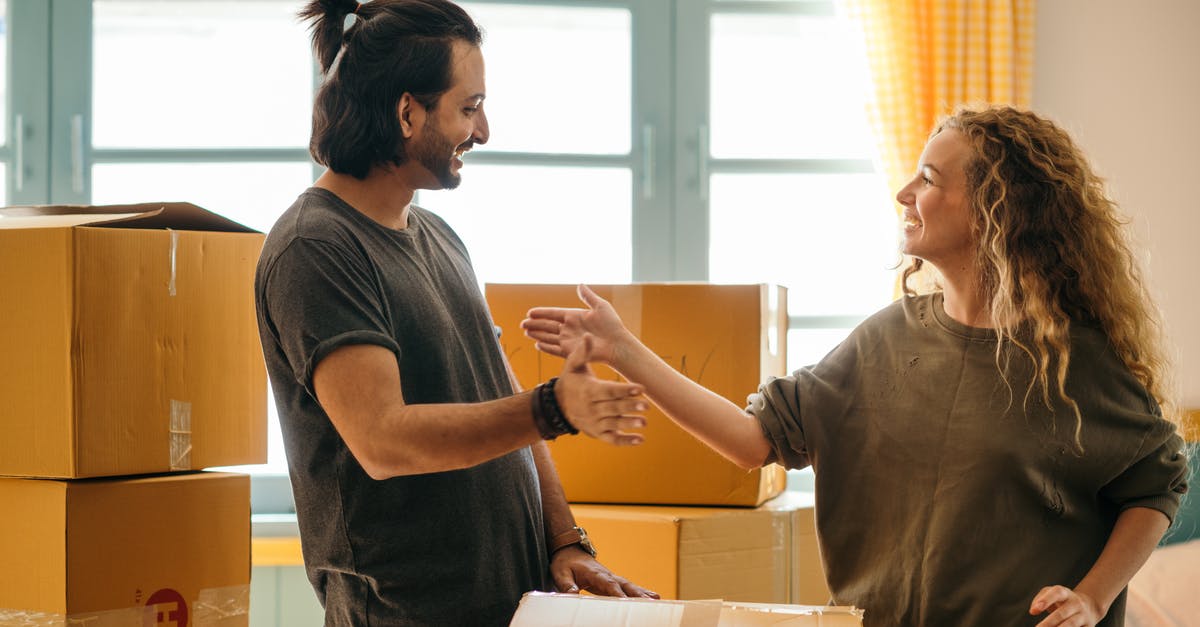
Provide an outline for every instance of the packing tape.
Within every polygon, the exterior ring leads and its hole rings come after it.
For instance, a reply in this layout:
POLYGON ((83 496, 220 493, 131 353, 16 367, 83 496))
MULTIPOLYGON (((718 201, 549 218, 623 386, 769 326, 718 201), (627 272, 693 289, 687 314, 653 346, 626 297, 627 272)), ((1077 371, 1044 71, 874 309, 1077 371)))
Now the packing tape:
POLYGON ((170 274, 168 286, 168 291, 170 296, 176 296, 176 265, 178 241, 179 234, 178 231, 167 228, 170 236, 169 264, 170 274))
MULTIPOLYGON (((7 627, 124 627, 159 624, 156 615, 158 608, 153 606, 136 606, 128 608, 78 613, 72 615, 0 608, 0 625, 7 627)), ((249 616, 250 585, 240 585, 201 589, 197 599, 192 600, 189 624, 199 627, 220 626, 227 619, 240 616, 249 616)))
POLYGON ((0 625, 7 627, 127 627, 132 625, 155 624, 153 617, 146 623, 146 619, 154 608, 135 607, 122 609, 80 613, 71 615, 4 609, 0 609, 0 625))
POLYGON ((227 587, 209 588, 201 590, 198 597, 193 603, 193 619, 196 627, 204 627, 208 625, 221 625, 227 619, 239 616, 248 616, 250 601, 250 585, 245 585, 227 587))
POLYGON ((170 399, 169 434, 169 467, 171 471, 192 470, 190 455, 192 448, 191 413, 191 403, 170 399))

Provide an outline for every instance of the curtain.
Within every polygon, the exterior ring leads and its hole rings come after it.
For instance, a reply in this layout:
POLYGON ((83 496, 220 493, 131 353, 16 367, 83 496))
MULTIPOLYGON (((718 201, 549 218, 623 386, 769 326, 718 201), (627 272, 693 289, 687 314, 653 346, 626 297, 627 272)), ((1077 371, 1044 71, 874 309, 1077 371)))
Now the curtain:
POLYGON ((868 106, 868 116, 877 137, 879 155, 890 189, 895 192, 911 177, 928 135, 940 116, 952 112, 958 105, 1005 104, 1028 108, 1031 99, 1035 0, 844 0, 847 15, 862 29, 874 96, 868 106))

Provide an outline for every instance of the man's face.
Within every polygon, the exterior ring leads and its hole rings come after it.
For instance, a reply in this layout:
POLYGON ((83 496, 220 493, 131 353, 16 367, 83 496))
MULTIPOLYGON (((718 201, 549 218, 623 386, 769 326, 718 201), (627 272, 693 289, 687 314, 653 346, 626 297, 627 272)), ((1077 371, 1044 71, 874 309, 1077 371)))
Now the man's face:
POLYGON ((452 72, 452 87, 442 94, 433 110, 427 110, 424 122, 410 145, 410 156, 436 179, 436 188, 431 180, 430 188, 453 189, 461 183, 462 155, 476 144, 485 144, 489 137, 489 129, 483 106, 485 89, 483 57, 479 48, 461 40, 456 40, 453 45, 452 72))

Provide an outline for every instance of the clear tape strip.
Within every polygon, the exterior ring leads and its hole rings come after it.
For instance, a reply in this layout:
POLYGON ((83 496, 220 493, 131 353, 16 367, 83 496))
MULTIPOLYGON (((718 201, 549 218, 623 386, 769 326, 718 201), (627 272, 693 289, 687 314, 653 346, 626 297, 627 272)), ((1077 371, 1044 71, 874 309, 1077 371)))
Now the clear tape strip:
POLYGON ((241 616, 248 616, 250 601, 250 587, 246 585, 203 589, 198 598, 193 604, 194 624, 198 627, 205 627, 211 625, 221 625, 225 620, 241 616))
POLYGON ((167 229, 170 234, 169 264, 170 274, 168 286, 168 291, 170 296, 176 296, 176 265, 179 235, 178 231, 171 229, 167 229))
POLYGON ((0 609, 0 625, 7 627, 127 627, 133 625, 155 624, 153 617, 153 608, 135 607, 121 609, 81 613, 70 615, 6 609, 0 609))
POLYGON ((192 469, 190 455, 192 448, 191 413, 191 403, 170 399, 169 445, 169 468, 173 471, 192 469))
MULTIPOLYGON (((6 608, 0 608, 0 626, 7 627, 124 627, 157 624, 155 606, 136 606, 128 608, 71 614, 48 613, 6 608)), ((250 585, 204 588, 192 603, 190 624, 200 627, 221 625, 227 619, 249 615, 250 585)))

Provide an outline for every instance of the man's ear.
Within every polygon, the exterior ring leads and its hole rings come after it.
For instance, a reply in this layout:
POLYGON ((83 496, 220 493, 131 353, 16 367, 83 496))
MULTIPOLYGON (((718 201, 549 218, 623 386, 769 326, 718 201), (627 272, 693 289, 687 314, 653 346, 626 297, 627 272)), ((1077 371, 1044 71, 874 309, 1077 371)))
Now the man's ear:
POLYGON ((397 106, 397 112, 402 138, 407 139, 411 138, 415 131, 423 125, 427 111, 423 105, 415 99, 411 93, 405 92, 402 95, 397 106))

